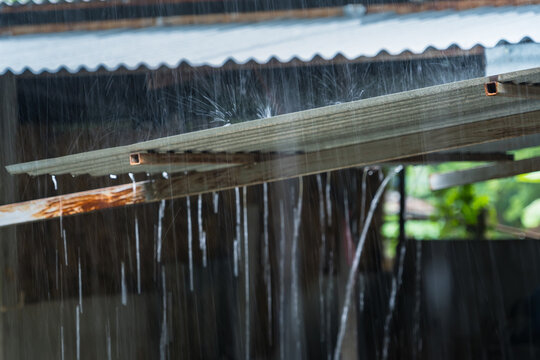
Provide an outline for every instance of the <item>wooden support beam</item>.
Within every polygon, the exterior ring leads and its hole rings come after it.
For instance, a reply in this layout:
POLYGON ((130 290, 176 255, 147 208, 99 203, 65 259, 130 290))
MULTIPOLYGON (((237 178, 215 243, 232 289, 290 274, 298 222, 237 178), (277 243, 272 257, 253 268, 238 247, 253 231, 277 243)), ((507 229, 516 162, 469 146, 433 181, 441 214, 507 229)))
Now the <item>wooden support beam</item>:
POLYGON ((393 162, 411 165, 418 164, 438 163, 447 162, 482 162, 505 161, 514 161, 514 155, 501 152, 489 153, 481 153, 475 152, 463 153, 455 152, 453 153, 435 153, 418 156, 407 157, 393 161, 393 162))
POLYGON ((288 156, 287 154, 269 153, 264 154, 262 153, 187 153, 149 153, 137 152, 129 155, 129 161, 131 166, 150 165, 164 165, 189 164, 245 164, 252 163, 274 159, 279 157, 288 156))
POLYGON ((540 100, 540 84, 525 84, 505 83, 494 81, 485 84, 485 91, 487 96, 502 96, 518 98, 531 99, 540 100))
POLYGON ((461 125, 390 137, 374 141, 297 155, 207 172, 194 172, 186 175, 174 176, 167 179, 157 179, 122 185, 8 205, 0 206, 0 226, 4 226, 90 212, 103 209, 153 202, 218 191, 276 181, 323 172, 392 161, 407 156, 421 155, 490 141, 494 138, 519 136, 523 134, 540 132, 540 111, 520 114, 520 122, 512 122, 512 116, 506 116, 481 122, 467 123, 461 125))
POLYGON ((506 225, 500 224, 495 225, 495 230, 518 237, 523 238, 527 237, 536 240, 540 240, 540 231, 536 231, 532 229, 522 229, 513 227, 506 225))
POLYGON ((540 157, 536 157, 517 161, 500 163, 492 165, 485 166, 442 174, 432 174, 430 177, 430 186, 432 190, 439 190, 455 186, 457 186, 495 179, 508 177, 540 170, 540 157))
MULTIPOLYGON (((433 132, 458 126, 471 129, 467 132, 456 134, 448 149, 455 148, 452 144, 460 143, 459 139, 466 139, 468 145, 494 141, 515 136, 540 133, 534 126, 539 119, 533 116, 528 123, 534 127, 526 132, 517 133, 511 129, 518 129, 523 125, 524 119, 540 109, 540 101, 485 95, 484 85, 489 79, 479 78, 335 105, 239 123, 233 125, 166 137, 120 147, 98 150, 84 153, 8 166, 8 171, 13 174, 27 173, 31 175, 53 174, 58 175, 64 174, 100 176, 133 172, 154 172, 151 167, 129 165, 129 155, 136 152, 177 153, 191 152, 228 153, 269 153, 286 151, 290 153, 313 153, 367 143, 382 144, 382 140, 413 134, 419 135, 420 144, 425 145, 433 141, 433 132), (507 117, 511 131, 496 133, 490 138, 483 137, 492 125, 483 121, 507 117)), ((532 69, 498 76, 501 82, 540 82, 540 69, 532 69)), ((172 169, 168 173, 190 171, 210 171, 229 166, 229 164, 189 164, 172 169)), ((429 151, 412 152, 412 148, 419 144, 406 144, 399 148, 399 155, 391 160, 433 152, 429 151)), ((348 154, 339 154, 329 166, 338 166, 347 161, 348 154)), ((375 153, 388 150, 380 146, 374 148, 375 153)))

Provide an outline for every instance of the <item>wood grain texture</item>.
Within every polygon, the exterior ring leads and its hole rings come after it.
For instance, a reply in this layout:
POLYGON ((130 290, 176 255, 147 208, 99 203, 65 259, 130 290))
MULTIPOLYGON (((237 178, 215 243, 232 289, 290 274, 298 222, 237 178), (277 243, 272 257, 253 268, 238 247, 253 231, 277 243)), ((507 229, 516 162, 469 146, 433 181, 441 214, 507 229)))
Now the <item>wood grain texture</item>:
POLYGON ((391 161, 405 157, 417 156, 505 138, 515 137, 527 133, 540 132, 540 110, 532 112, 520 114, 520 121, 515 121, 515 116, 507 116, 480 122, 468 123, 445 128, 399 136, 363 143, 292 156, 219 170, 202 172, 195 172, 166 179, 162 178, 83 192, 30 201, 23 203, 0 206, 0 226, 55 218, 61 216, 80 214, 102 209, 154 202, 166 199, 171 199, 269 182, 273 182, 286 179, 329 171, 391 161))
POLYGON ((500 163, 447 173, 433 174, 430 177, 430 186, 432 190, 439 190, 457 186, 463 185, 495 179, 503 178, 522 174, 540 170, 540 157, 536 157, 522 160, 500 163))
MULTIPOLYGON (((129 161, 129 154, 136 152, 206 152, 215 153, 258 152, 262 153, 277 152, 315 154, 367 143, 383 144, 384 140, 416 134, 423 139, 421 144, 432 141, 434 132, 458 126, 471 125, 471 133, 453 135, 456 144, 462 142, 457 138, 467 138, 469 145, 508 138, 507 133, 499 134, 490 139, 483 138, 482 134, 490 128, 484 121, 506 117, 508 122, 517 125, 523 121, 523 114, 540 110, 540 101, 536 100, 485 95, 484 84, 490 80, 486 77, 464 81, 346 103, 216 128, 157 139, 125 146, 8 166, 8 171, 12 174, 27 173, 31 175, 56 174, 89 174, 95 176, 135 172, 129 161)), ((530 82, 540 82, 540 68, 501 75, 497 81, 530 82)), ((212 171, 225 165, 207 164, 187 164, 168 172, 200 171, 212 171)), ((399 158, 424 153, 409 147, 415 144, 403 144, 399 158)), ((346 162, 344 157, 338 155, 332 160, 333 167, 342 168, 341 162, 346 162)), ((142 165, 137 172, 158 172, 142 165)), ((529 132, 519 132, 514 137, 539 132, 534 129, 529 132)), ((373 147, 373 151, 387 151, 382 145, 373 147)))

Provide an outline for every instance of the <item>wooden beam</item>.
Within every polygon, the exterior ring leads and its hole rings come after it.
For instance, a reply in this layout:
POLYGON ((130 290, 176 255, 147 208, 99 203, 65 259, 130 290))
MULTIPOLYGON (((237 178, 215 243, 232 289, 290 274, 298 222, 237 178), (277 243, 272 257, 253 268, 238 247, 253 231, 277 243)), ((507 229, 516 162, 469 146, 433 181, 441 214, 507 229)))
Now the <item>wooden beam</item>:
POLYGON ((98 210, 144 203, 156 202, 165 199, 171 199, 259 184, 329 171, 392 161, 403 157, 420 155, 462 147, 477 143, 488 142, 494 138, 519 136, 524 133, 540 132, 540 111, 520 114, 521 121, 513 122, 510 116, 478 122, 385 138, 379 140, 291 156, 219 170, 203 172, 196 172, 167 179, 156 179, 129 184, 36 200, 15 204, 0 206, 0 226, 4 226, 90 212, 98 210))
MULTIPOLYGON (((466 132, 454 135, 454 139, 449 139, 448 148, 455 148, 454 144, 461 143, 460 139, 466 139, 466 146, 540 132, 536 126, 539 120, 535 112, 540 110, 540 101, 485 95, 484 86, 488 79, 479 78, 347 103, 239 123, 228 126, 177 135, 114 148, 98 150, 84 153, 8 166, 8 171, 13 174, 27 173, 32 175, 55 174, 91 175, 98 176, 135 172, 135 167, 130 165, 129 154, 136 152, 173 152, 248 153, 255 152, 266 153, 286 151, 290 153, 313 153, 367 143, 375 144, 373 151, 384 152, 383 140, 415 133, 423 146, 433 141, 432 134, 438 131, 450 133, 449 129, 456 126, 471 129, 466 132), (494 133, 489 139, 484 136, 495 123, 484 121, 507 118, 509 131, 494 133), (524 117, 532 119, 524 125, 524 117), (525 131, 524 126, 533 126, 525 131)), ((540 68, 502 75, 499 80, 519 82, 527 81, 540 82, 540 68)), ((212 171, 229 165, 219 164, 188 165, 168 171, 212 171)), ((407 144, 400 147, 400 153, 394 159, 437 151, 413 151, 417 144, 407 144)), ((336 154, 337 158, 327 166, 340 167, 342 163, 347 163, 346 154, 336 154)), ((137 167, 137 172, 155 172, 153 168, 142 165, 137 167)))
POLYGON ((514 155, 500 152, 492 153, 464 152, 463 153, 457 152, 452 153, 434 153, 411 157, 407 157, 393 161, 393 162, 411 165, 416 164, 441 163, 444 162, 481 162, 504 161, 514 161, 514 155))
POLYGON ((536 157, 517 161, 500 163, 492 165, 485 166, 442 174, 432 174, 430 177, 430 186, 432 190, 438 190, 445 189, 450 187, 463 185, 495 179, 508 177, 540 170, 540 157, 536 157))
POLYGON ((522 229, 513 227, 506 225, 500 224, 495 225, 495 230, 518 237, 523 238, 525 237, 530 238, 536 240, 540 240, 540 231, 536 231, 532 229, 522 229))

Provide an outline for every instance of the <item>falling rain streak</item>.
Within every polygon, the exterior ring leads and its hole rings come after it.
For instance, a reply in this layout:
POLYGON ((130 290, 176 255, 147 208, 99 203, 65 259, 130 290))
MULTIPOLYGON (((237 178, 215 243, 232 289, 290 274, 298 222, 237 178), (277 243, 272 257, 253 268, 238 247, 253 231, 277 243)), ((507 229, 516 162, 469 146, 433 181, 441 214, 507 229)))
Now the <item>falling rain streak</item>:
POLYGON ((198 225, 199 243, 200 249, 202 252, 202 257, 203 267, 207 267, 207 257, 206 238, 206 234, 203 228, 203 220, 202 207, 203 209, 202 200, 202 196, 203 195, 199 194, 198 199, 198 206, 197 211, 198 217, 198 225))
POLYGON ((362 253, 362 251, 370 224, 380 198, 382 195, 388 183, 398 172, 402 170, 403 166, 396 166, 385 178, 379 187, 372 200, 358 243, 353 262, 350 269, 346 289, 346 291, 336 344, 334 354, 334 360, 339 360, 340 356, 341 348, 345 334, 346 325, 353 291, 356 280, 356 276, 362 253))
POLYGON ((245 356, 246 360, 250 359, 250 294, 250 290, 249 261, 248 236, 248 220, 247 197, 247 187, 243 187, 243 206, 244 228, 244 261, 245 283, 245 308, 246 306, 245 315, 246 343, 245 356))
POLYGON ((156 258, 158 263, 162 262, 161 261, 162 241, 162 224, 164 216, 165 210, 165 199, 160 202, 158 213, 158 220, 157 241, 157 245, 156 258))
POLYGON ((191 209, 190 196, 186 197, 187 213, 188 238, 188 251, 189 273, 189 281, 190 291, 193 291, 193 260, 192 243, 193 241, 192 228, 191 209))

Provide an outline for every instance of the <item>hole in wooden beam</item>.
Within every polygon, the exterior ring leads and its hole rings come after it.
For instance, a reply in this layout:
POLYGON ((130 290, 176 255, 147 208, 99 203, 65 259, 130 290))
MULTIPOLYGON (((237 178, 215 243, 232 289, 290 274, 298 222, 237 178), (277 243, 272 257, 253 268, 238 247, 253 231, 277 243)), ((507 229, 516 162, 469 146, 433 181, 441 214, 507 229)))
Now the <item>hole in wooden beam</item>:
POLYGON ((487 96, 494 96, 498 94, 498 83, 494 81, 492 82, 487 83, 484 85, 485 91, 487 96))
POLYGON ((139 153, 131 153, 129 159, 130 157, 130 165, 140 165, 140 157, 139 153))

